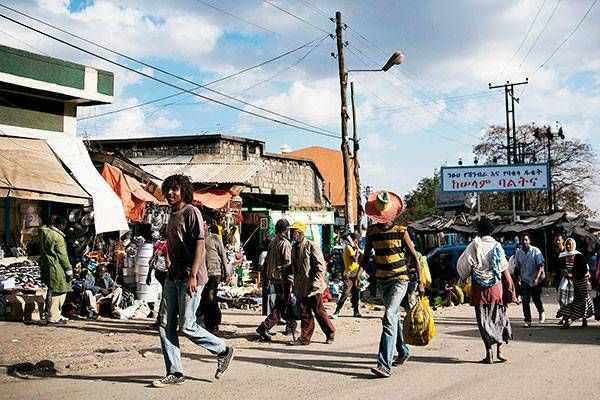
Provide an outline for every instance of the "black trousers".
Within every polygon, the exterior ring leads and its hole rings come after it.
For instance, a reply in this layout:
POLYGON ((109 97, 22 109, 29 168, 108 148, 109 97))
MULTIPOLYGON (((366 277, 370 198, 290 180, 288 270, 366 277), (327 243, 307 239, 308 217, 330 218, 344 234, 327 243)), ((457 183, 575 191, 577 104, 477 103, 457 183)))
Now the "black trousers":
POLYGON ((206 285, 205 285, 201 294, 201 301, 200 306, 198 309, 198 317, 203 319, 205 328, 211 333, 217 331, 222 319, 222 314, 218 302, 217 295, 218 287, 221 277, 219 276, 210 276, 206 285))
POLYGON ((533 287, 529 286, 526 282, 522 282, 521 289, 521 295, 524 317, 525 322, 531 322, 531 316, 530 303, 532 299, 537 309, 538 313, 544 312, 544 308, 541 299, 542 288, 540 285, 533 287))

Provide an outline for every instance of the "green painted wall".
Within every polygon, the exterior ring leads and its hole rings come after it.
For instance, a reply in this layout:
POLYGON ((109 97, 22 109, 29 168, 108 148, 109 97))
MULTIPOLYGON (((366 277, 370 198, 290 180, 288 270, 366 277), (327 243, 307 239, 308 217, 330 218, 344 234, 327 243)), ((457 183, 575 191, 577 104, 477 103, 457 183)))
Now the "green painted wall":
POLYGON ((85 67, 81 65, 43 56, 4 46, 0 46, 0 72, 60 85, 77 89, 84 90, 85 71, 85 67))
POLYGON ((98 93, 104 94, 106 95, 113 96, 114 90, 114 77, 111 72, 101 71, 99 69, 98 73, 97 88, 98 93))
POLYGON ((53 131, 60 132, 64 132, 64 116, 40 111, 17 108, 0 105, 0 123, 12 126, 53 131))

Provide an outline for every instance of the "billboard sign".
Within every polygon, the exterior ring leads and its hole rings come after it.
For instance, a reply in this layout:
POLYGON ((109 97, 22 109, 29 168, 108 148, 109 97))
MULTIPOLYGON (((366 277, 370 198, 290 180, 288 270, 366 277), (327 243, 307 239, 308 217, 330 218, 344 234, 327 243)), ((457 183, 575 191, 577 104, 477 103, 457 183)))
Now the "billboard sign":
POLYGON ((503 192, 543 190, 548 190, 550 180, 548 164, 542 164, 491 165, 472 166, 442 167, 440 171, 441 177, 441 188, 442 192, 503 192))

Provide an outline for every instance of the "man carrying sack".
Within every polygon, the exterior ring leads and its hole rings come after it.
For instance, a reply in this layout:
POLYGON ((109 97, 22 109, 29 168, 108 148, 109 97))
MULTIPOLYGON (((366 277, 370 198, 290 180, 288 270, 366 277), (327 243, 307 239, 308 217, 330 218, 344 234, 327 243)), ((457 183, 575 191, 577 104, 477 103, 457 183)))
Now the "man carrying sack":
MULTIPOLYGON (((398 356, 396 364, 402 364, 408 360, 410 352, 403 340, 400 313, 401 303, 406 295, 410 280, 406 254, 404 249, 407 249, 414 267, 419 275, 420 268, 416 251, 406 228, 394 222, 402 212, 404 208, 401 198, 392 192, 382 191, 370 194, 365 207, 366 214, 374 224, 367 229, 367 241, 361 267, 367 269, 367 261, 372 250, 375 252, 375 275, 379 289, 382 294, 385 310, 382 322, 383 326, 378 353, 377 366, 371 369, 376 376, 382 378, 390 377, 394 351, 398 350, 398 356)), ((423 286, 419 283, 419 293, 425 292, 423 286)))

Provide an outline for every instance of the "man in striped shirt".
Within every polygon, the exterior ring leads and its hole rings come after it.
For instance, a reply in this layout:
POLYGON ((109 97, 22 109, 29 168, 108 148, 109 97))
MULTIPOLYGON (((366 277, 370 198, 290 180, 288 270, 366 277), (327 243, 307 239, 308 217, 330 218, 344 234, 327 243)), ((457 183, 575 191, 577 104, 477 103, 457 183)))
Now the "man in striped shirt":
MULTIPOLYGON (((402 325, 400 319, 400 306, 407 293, 410 278, 408 272, 414 269, 419 274, 418 259, 414 245, 405 227, 394 222, 403 210, 402 199, 393 193, 384 191, 374 193, 370 196, 365 208, 367 215, 375 224, 370 226, 367 231, 367 241, 363 261, 363 268, 367 267, 366 263, 372 251, 374 251, 374 273, 379 289, 382 294, 385 308, 383 319, 383 328, 380 341, 377 366, 370 370, 378 377, 390 377, 394 351, 398 352, 397 364, 403 364, 409 357, 410 353, 408 348, 404 343, 402 333, 402 325)), ((423 292, 423 287, 419 285, 419 291, 423 292)))

